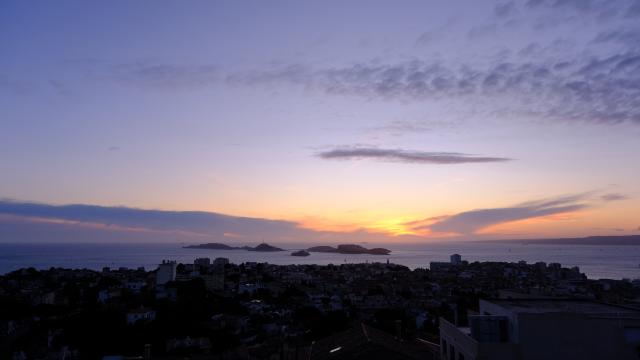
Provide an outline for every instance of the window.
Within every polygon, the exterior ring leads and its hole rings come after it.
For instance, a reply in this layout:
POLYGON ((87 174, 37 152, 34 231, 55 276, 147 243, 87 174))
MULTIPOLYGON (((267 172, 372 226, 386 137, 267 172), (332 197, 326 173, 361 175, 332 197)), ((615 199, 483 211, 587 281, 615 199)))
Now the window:
POLYGON ((441 342, 442 354, 446 356, 447 352, 447 341, 444 339, 442 339, 441 342))
POLYGON ((449 359, 452 360, 456 360, 455 357, 455 353, 456 355, 455 349, 453 345, 450 345, 449 348, 449 359))
POLYGON ((462 353, 458 353, 458 360, 465 360, 465 358, 463 354, 462 353))

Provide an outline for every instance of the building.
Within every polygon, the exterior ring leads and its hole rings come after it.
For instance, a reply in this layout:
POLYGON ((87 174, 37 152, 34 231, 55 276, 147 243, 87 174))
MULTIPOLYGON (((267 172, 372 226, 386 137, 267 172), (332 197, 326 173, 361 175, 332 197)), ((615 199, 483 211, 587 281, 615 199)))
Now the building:
POLYGON ((446 272, 452 269, 451 263, 447 262, 430 262, 429 269, 433 272, 446 272))
POLYGON ((147 285, 145 281, 141 280, 133 280, 129 281, 125 281, 125 288, 135 293, 140 293, 145 286, 147 285))
POLYGON ((246 293, 252 295, 256 293, 259 289, 263 288, 262 284, 256 283, 248 283, 242 282, 238 284, 238 291, 237 289, 238 294, 241 294, 246 293))
POLYGON ((214 260, 213 265, 216 267, 223 267, 228 264, 229 264, 229 259, 227 258, 219 257, 214 260))
POLYGON ((204 280, 206 289, 210 291, 220 291, 224 290, 225 277, 223 273, 217 273, 215 274, 209 274, 201 275, 201 278, 204 280))
POLYGON ((196 258, 194 261, 194 266, 197 267, 206 267, 210 266, 211 262, 212 261, 208 258, 196 258))
POLYGON ((358 324, 345 331, 336 333, 328 337, 313 343, 311 346, 309 359, 316 360, 360 359, 375 360, 391 359, 406 360, 428 360, 437 358, 437 350, 434 354, 434 345, 429 343, 416 341, 406 341, 396 336, 363 324, 358 324))
POLYGON ((211 347, 211 340, 207 337, 190 337, 188 336, 184 338, 175 338, 167 340, 166 346, 166 350, 169 352, 183 350, 189 350, 208 351, 211 347))
POLYGON ((456 269, 457 266, 465 265, 469 264, 467 262, 463 262, 461 255, 457 254, 451 254, 449 262, 431 262, 429 267, 431 271, 438 272, 447 272, 456 269))
POLYGON ((156 314, 154 310, 143 308, 138 309, 127 312, 126 319, 128 325, 132 325, 138 322, 138 321, 147 322, 155 320, 156 314))
POLYGON ((469 316, 469 327, 459 327, 443 319, 440 323, 441 343, 441 358, 447 360, 486 360, 580 359, 585 360, 594 359, 638 359, 638 352, 640 348, 640 310, 626 307, 581 300, 547 299, 511 299, 507 300, 480 300, 480 315, 469 316))
POLYGON ((161 264, 160 263, 156 272, 156 286, 163 286, 167 283, 171 281, 175 281, 176 277, 176 261, 169 261, 163 260, 161 264))

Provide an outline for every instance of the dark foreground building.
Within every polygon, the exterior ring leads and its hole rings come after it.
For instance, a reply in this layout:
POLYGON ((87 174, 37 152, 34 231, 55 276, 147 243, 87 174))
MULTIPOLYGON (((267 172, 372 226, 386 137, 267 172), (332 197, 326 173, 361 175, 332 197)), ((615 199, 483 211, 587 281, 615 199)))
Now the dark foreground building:
POLYGON ((589 360, 604 359, 631 360, 640 358, 640 310, 619 306, 588 301, 553 299, 523 299, 521 300, 480 300, 480 315, 469 316, 469 327, 458 327, 444 319, 440 321, 441 343, 441 355, 443 360, 523 360, 544 359, 548 360, 573 359, 589 360))

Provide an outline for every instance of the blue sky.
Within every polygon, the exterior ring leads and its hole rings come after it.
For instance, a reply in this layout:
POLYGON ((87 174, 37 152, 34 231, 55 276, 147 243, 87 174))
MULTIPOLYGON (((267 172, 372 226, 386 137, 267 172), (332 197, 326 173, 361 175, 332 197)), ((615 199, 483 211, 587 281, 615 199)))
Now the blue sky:
MULTIPOLYGON (((266 236, 274 240, 332 234, 344 240, 365 235, 389 241, 427 241, 431 239, 537 237, 637 233, 640 220, 634 215, 639 208, 640 64, 640 6, 637 1, 533 0, 525 1, 351 1, 107 2, 66 1, 50 2, 5 1, 0 6, 0 195, 9 204, 37 203, 42 206, 76 204, 168 211, 196 211, 285 222, 292 229, 266 236), (571 199, 560 207, 535 207, 556 199, 571 199)), ((38 226, 91 227, 96 239, 120 220, 69 218, 62 213, 35 214, 15 213, 14 206, 5 206, 0 224, 0 241, 18 241, 38 226)), ((234 233, 243 241, 255 241, 256 233, 239 234, 222 226, 209 230, 211 239, 220 239, 219 234, 234 233)), ((153 221, 135 227, 157 231, 153 221)), ((120 237, 134 236, 121 229, 120 237)))

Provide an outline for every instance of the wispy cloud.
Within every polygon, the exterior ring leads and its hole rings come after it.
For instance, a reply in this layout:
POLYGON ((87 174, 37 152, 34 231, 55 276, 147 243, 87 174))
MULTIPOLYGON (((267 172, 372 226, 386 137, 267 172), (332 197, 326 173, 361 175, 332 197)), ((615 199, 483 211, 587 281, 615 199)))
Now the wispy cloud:
POLYGON ((560 11, 564 10, 572 12, 573 14, 588 15, 601 19, 613 18, 618 16, 625 17, 633 13, 638 1, 633 0, 618 0, 614 1, 604 0, 527 0, 525 6, 530 9, 538 9, 554 11, 560 11))
POLYGON ((391 162, 413 163, 424 164, 451 164, 474 163, 502 162, 512 160, 512 159, 500 157, 487 157, 461 153, 451 152, 430 152, 410 151, 394 149, 387 149, 360 147, 344 147, 321 152, 317 156, 323 159, 352 160, 357 160, 368 159, 391 162))
POLYGON ((389 234, 360 228, 347 231, 327 231, 304 227, 301 223, 294 221, 279 220, 233 216, 210 212, 153 210, 124 207, 113 207, 78 204, 72 205, 55 205, 0 199, 0 242, 141 242, 240 242, 244 244, 265 241, 281 243, 306 241, 312 243, 323 244, 340 242, 387 241, 391 238, 389 234))
POLYGON ((403 228, 417 235, 392 235, 375 229, 353 228, 328 230, 304 226, 301 222, 232 216, 210 212, 150 210, 124 207, 113 207, 89 205, 53 205, 0 199, 0 242, 119 242, 123 241, 154 242, 205 242, 210 241, 251 243, 270 241, 283 243, 304 241, 319 244, 367 241, 376 242, 402 239, 408 241, 425 240, 419 234, 428 233, 430 238, 440 238, 454 234, 460 236, 473 235, 490 226, 515 221, 574 212, 602 205, 603 201, 619 201, 627 197, 620 194, 600 194, 596 191, 522 203, 510 207, 478 209, 451 215, 444 215, 403 223, 403 228))
POLYGON ((612 30, 608 30, 601 32, 597 35, 593 41, 598 44, 611 42, 619 44, 629 48, 636 49, 640 48, 640 29, 616 29, 612 30))
POLYGON ((167 88, 205 88, 214 85, 218 80, 218 70, 217 66, 208 64, 204 65, 195 65, 173 64, 146 62, 139 62, 135 63, 119 64, 111 67, 114 76, 118 79, 125 82, 146 87, 167 88))
POLYGON ((515 2, 514 1, 510 1, 508 2, 500 3, 495 6, 494 8, 494 12, 495 16, 502 18, 512 16, 517 10, 517 6, 515 2))
POLYGON ((553 120, 576 121, 586 121, 610 124, 629 122, 640 124, 640 52, 630 52, 608 56, 552 61, 497 62, 487 67, 471 64, 454 65, 447 63, 416 60, 391 64, 363 63, 342 67, 315 69, 299 65, 293 65, 233 75, 227 78, 230 83, 247 85, 288 83, 337 95, 351 95, 389 100, 422 101, 481 98, 490 103, 485 112, 518 114, 553 120))
POLYGON ((454 215, 427 219, 420 221, 416 221, 406 224, 416 231, 428 230, 436 233, 468 235, 474 234, 481 230, 491 226, 510 222, 579 211, 595 206, 598 199, 609 201, 615 201, 625 199, 625 195, 615 194, 609 194, 597 196, 595 192, 576 194, 547 199, 532 201, 519 204, 510 207, 478 209, 459 213, 454 215))
POLYGON ((54 219, 60 221, 95 224, 106 224, 123 228, 146 229, 160 231, 182 231, 209 235, 213 237, 222 236, 226 232, 243 233, 249 236, 259 237, 265 234, 283 234, 297 228, 297 224, 293 222, 256 218, 238 217, 209 212, 152 210, 122 207, 110 207, 79 204, 58 206, 45 204, 11 201, 0 201, 0 214, 41 219, 54 219))
POLYGON ((629 196, 623 194, 613 193, 608 193, 610 194, 605 194, 600 197, 601 199, 602 200, 606 202, 615 201, 619 201, 629 199, 629 196))

